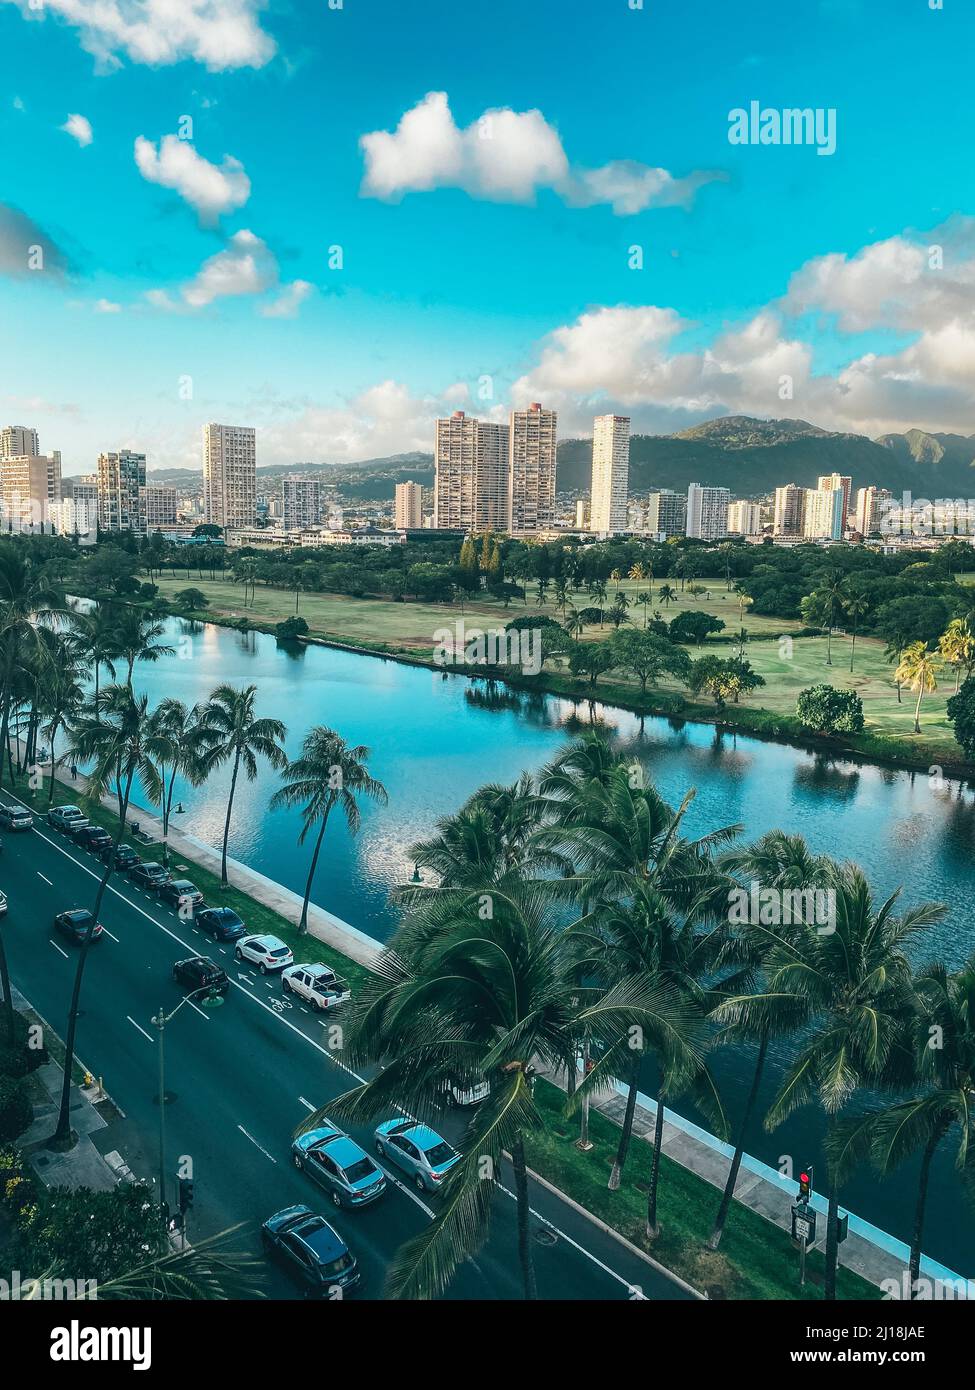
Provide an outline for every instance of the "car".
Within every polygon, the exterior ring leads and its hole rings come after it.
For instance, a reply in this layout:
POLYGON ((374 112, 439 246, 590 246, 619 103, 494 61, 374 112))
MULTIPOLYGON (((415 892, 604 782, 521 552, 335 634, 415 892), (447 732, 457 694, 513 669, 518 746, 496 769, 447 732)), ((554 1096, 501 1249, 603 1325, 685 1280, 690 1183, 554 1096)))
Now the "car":
POLYGON ((490 1095, 490 1086, 488 1082, 471 1078, 462 1078, 453 1076, 445 1083, 442 1092, 442 1103, 447 1108, 470 1108, 480 1104, 490 1095))
POLYGON ((48 813, 48 822, 51 827, 64 833, 74 835, 80 830, 90 825, 90 821, 77 806, 65 805, 52 808, 48 813))
MULTIPOLYGON (((115 868, 119 871, 124 872, 129 870, 137 864, 141 863, 140 857, 131 845, 120 844, 115 851, 115 868)), ((101 858, 107 861, 111 853, 111 845, 103 847, 99 852, 101 858)))
POLYGON ((196 912, 194 920, 195 926, 208 934, 216 941, 232 942, 238 940, 246 935, 246 926, 236 912, 226 906, 217 908, 205 908, 196 912))
POLYGON ((247 961, 257 965, 261 974, 284 969, 293 963, 292 951, 279 939, 271 934, 244 936, 238 940, 235 949, 235 958, 239 961, 247 961))
POLYGON ((205 904, 203 895, 192 882, 186 879, 171 879, 159 886, 158 893, 160 900, 168 902, 178 909, 187 903, 194 911, 205 904))
POLYGON ((6 915, 8 908, 8 902, 6 894, 0 891, 0 916, 6 915))
POLYGON ((337 1207, 361 1207, 379 1198, 386 1189, 386 1178, 382 1171, 362 1148, 350 1137, 329 1123, 322 1127, 312 1129, 298 1136, 291 1144, 294 1166, 309 1175, 326 1190, 337 1207))
POLYGON ((295 994, 320 1011, 324 1011, 348 1000, 351 996, 350 986, 329 967, 322 964, 296 964, 286 968, 282 973, 282 987, 285 993, 295 994))
POLYGON ((445 1176, 460 1160, 460 1155, 435 1131, 423 1123, 398 1118, 383 1122, 375 1129, 375 1146, 377 1154, 387 1158, 408 1173, 419 1190, 437 1191, 445 1176))
POLYGON ((147 891, 157 891, 169 881, 169 874, 163 865, 153 861, 134 864, 127 872, 130 879, 135 885, 143 888, 147 891))
POLYGON ((221 967, 203 956, 195 956, 176 962, 173 967, 173 978, 177 983, 189 986, 191 992, 209 988, 211 994, 227 995, 230 985, 229 977, 221 967))
POLYGON ((34 822, 31 812, 25 807, 12 804, 0 803, 0 826, 12 831, 23 831, 32 829, 34 822))
MULTIPOLYGON (((80 944, 87 938, 93 918, 91 912, 85 909, 69 909, 57 914, 54 919, 54 927, 60 934, 73 943, 80 944)), ((102 925, 96 922, 91 933, 91 941, 99 940, 104 930, 102 925)))
POLYGON ((335 1299, 360 1283, 361 1275, 355 1258, 342 1238, 324 1218, 303 1205, 296 1205, 277 1212, 262 1223, 261 1229, 263 1246, 267 1252, 281 1259, 304 1287, 309 1296, 335 1299))
POLYGON ((76 843, 82 847, 96 853, 100 853, 112 844, 112 836, 102 827, 91 824, 79 829, 75 837, 76 843))

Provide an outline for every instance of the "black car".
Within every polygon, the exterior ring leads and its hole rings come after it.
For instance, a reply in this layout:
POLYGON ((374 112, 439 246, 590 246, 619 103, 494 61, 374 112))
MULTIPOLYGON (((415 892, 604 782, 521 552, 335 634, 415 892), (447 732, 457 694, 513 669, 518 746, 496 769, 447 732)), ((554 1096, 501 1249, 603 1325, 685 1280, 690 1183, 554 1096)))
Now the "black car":
POLYGON ((75 840, 78 845, 99 854, 106 850, 112 843, 112 836, 102 827, 95 825, 90 825, 82 828, 77 834, 75 840))
MULTIPOLYGON (((73 909, 64 911, 56 915, 54 919, 54 927, 60 934, 73 943, 80 944, 87 938, 92 918, 91 912, 85 909, 73 909)), ((103 927, 97 921, 91 934, 92 941, 98 940, 103 935, 103 927)))
POLYGON ((217 908, 205 908, 197 912, 195 916, 196 927, 212 936, 215 941, 231 942, 236 941, 247 934, 247 929, 241 918, 231 909, 224 907, 217 908))
POLYGON ((131 867, 128 871, 130 880, 136 885, 144 888, 148 891, 158 891, 164 884, 168 883, 170 876, 164 866, 156 862, 139 862, 131 867))
POLYGON ((203 895, 190 880, 182 879, 172 879, 160 885, 158 892, 160 899, 178 908, 184 903, 188 903, 194 910, 204 905, 203 895))
MULTIPOLYGON (((115 865, 117 870, 125 872, 135 865, 140 863, 140 857, 131 845, 121 844, 116 851, 115 865)), ((99 852, 102 859, 107 860, 111 852, 111 845, 106 845, 99 852)))
POLYGON ((187 986, 191 992, 209 987, 210 993, 226 995, 230 984, 229 978, 223 969, 205 957, 197 956, 175 962, 173 969, 173 978, 177 983, 187 986))
POLYGON ((280 1211, 262 1223, 262 1240, 265 1250, 279 1258, 303 1286, 307 1296, 326 1299, 338 1299, 360 1282, 361 1275, 355 1258, 344 1241, 323 1217, 314 1213, 307 1206, 297 1205, 280 1211))

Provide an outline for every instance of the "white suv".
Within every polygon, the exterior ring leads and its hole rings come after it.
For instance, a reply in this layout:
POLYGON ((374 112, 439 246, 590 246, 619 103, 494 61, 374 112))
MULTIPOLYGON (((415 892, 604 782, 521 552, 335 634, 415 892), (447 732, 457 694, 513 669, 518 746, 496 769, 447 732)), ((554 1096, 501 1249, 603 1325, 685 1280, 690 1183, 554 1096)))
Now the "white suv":
POLYGON ((322 964, 296 964, 285 969, 282 975, 282 986, 284 991, 298 996, 320 1011, 324 1011, 348 1000, 352 996, 348 983, 336 975, 333 970, 322 964))
POLYGON ((257 965, 261 974, 281 970, 294 962, 291 950, 279 939, 271 935, 250 935, 242 938, 236 943, 235 958, 239 961, 245 960, 257 965))

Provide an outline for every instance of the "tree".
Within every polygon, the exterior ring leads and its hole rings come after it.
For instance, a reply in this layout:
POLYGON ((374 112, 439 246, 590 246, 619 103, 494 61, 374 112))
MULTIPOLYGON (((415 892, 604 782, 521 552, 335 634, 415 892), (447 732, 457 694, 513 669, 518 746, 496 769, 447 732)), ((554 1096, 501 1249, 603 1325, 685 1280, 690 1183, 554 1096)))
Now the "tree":
POLYGON ((826 684, 820 684, 801 691, 796 706, 796 716, 802 725, 819 733, 830 734, 837 732, 858 733, 862 732, 864 725, 862 701, 858 693, 851 690, 841 690, 826 684))
POLYGON ((209 601, 205 594, 199 588, 189 587, 178 591, 174 595, 174 600, 177 605, 191 612, 201 611, 209 606, 209 601))
POLYGON ((955 738, 969 760, 975 760, 975 678, 969 676, 962 684, 958 693, 948 700, 946 708, 947 716, 953 727, 955 738))
POLYGON ((0 552, 0 707, 0 788, 2 788, 16 670, 30 648, 36 648, 39 641, 38 624, 65 613, 64 601, 58 590, 50 583, 39 566, 21 551, 8 544, 0 552))
POLYGON ((227 870, 228 844, 234 801, 239 773, 242 768, 249 782, 254 782, 258 773, 258 758, 262 757, 275 768, 283 768, 287 760, 281 745, 287 731, 281 720, 255 717, 256 686, 237 688, 225 683, 214 690, 204 708, 201 724, 201 769, 204 775, 225 762, 231 762, 232 772, 226 811, 222 845, 221 882, 225 888, 229 882, 227 870))
POLYGON ((843 607, 846 615, 852 619, 852 637, 850 667, 851 674, 854 668, 855 649, 858 632, 859 621, 870 611, 871 605, 869 598, 860 590, 851 590, 848 597, 844 600, 843 607))
POLYGON ((672 602, 677 601, 677 591, 669 584, 662 584, 658 591, 658 597, 667 607, 672 602))
POLYGON ((169 862, 168 838, 176 780, 180 774, 196 786, 203 780, 202 754, 204 734, 202 729, 203 707, 198 704, 189 709, 177 698, 169 697, 161 701, 149 718, 149 730, 156 741, 161 794, 159 803, 162 814, 164 864, 169 862))
POLYGON ((586 674, 591 686, 595 687, 598 677, 614 667, 614 657, 611 642, 577 642, 569 653, 569 667, 573 675, 586 674))
POLYGON ((940 656, 947 665, 954 667, 956 679, 955 694, 959 688, 961 672, 964 667, 970 676, 975 659, 975 639, 969 627, 967 620, 959 618, 952 620, 939 639, 938 646, 940 656))
POLYGON ((694 643, 700 647, 709 635, 722 631, 725 627, 724 621, 704 611, 686 610, 675 617, 670 624, 670 636, 672 641, 682 643, 694 643))
POLYGON ((721 658, 714 656, 704 656, 693 662, 689 683, 691 690, 695 693, 706 692, 711 695, 719 709, 723 709, 729 697, 736 705, 743 694, 747 694, 765 685, 765 680, 751 667, 750 663, 738 657, 730 658, 721 658))
POLYGON ((631 630, 617 633, 610 641, 615 666, 634 675, 640 682, 641 694, 645 695, 649 683, 655 685, 662 675, 670 674, 683 681, 688 680, 691 672, 691 660, 686 652, 666 639, 643 631, 631 630))
POLYGON ((277 638, 285 641, 294 639, 308 633, 309 629, 307 621, 301 616, 293 615, 287 619, 276 624, 275 633, 277 638))
POLYGON ((832 665, 831 652, 831 639, 838 615, 843 609, 849 598, 847 581, 845 576, 837 572, 826 572, 812 593, 802 600, 800 607, 803 619, 825 628, 827 636, 827 648, 826 665, 832 665))
POLYGON ((289 763, 283 773, 284 786, 271 797, 270 808, 301 806, 302 823, 298 844, 303 844, 309 833, 317 826, 318 832, 306 883, 298 931, 307 932, 308 908, 319 857, 329 817, 337 805, 344 816, 350 835, 357 834, 360 823, 359 798, 368 797, 384 805, 389 800, 385 788, 366 771, 369 749, 361 745, 351 747, 335 732, 324 726, 316 726, 305 736, 300 757, 289 763))
POLYGON ((136 608, 127 606, 120 606, 116 621, 115 645, 117 654, 127 662, 126 684, 131 688, 135 663, 138 659, 155 663, 164 656, 173 655, 174 647, 157 640, 165 634, 165 625, 136 608))
POLYGON ((919 641, 912 644, 901 653, 900 660, 895 673, 896 680, 918 693, 914 716, 914 733, 920 733, 919 715, 924 694, 932 692, 937 689, 937 677, 941 669, 940 659, 937 652, 929 650, 927 644, 919 641))

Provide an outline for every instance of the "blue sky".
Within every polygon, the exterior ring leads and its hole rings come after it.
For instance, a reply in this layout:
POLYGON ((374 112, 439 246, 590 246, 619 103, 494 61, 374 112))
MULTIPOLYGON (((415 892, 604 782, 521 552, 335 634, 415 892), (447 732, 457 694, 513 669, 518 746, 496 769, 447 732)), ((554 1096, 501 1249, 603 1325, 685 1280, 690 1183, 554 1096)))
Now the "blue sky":
POLYGON ((101 448, 144 447, 153 466, 199 466, 201 424, 211 418, 259 426, 259 462, 342 461, 430 446, 432 417, 454 406, 498 415, 529 397, 558 406, 564 434, 584 431, 596 410, 625 410, 637 429, 672 430, 727 411, 804 417, 834 429, 975 431, 975 226, 970 197, 975 121, 969 94, 975 13, 959 0, 931 10, 927 0, 754 0, 746 6, 699 0, 630 9, 630 0, 496 0, 480 3, 296 0, 187 0, 175 21, 156 0, 43 0, 0 0, 0 43, 8 76, 0 106, 0 303, 7 328, 0 349, 0 417, 40 428, 44 448, 61 448, 67 472, 87 471, 101 448), (835 110, 836 147, 729 144, 729 113, 756 101, 763 107, 835 110), (25 270, 26 245, 45 246, 45 269, 25 270), (339 246, 343 267, 329 268, 329 248, 339 246), (176 140, 189 115, 193 139, 176 140))

